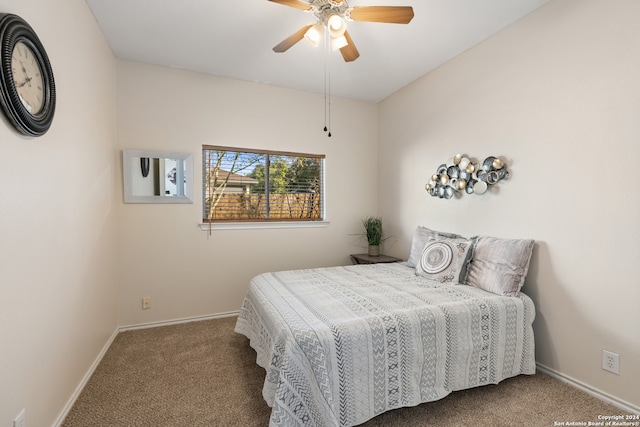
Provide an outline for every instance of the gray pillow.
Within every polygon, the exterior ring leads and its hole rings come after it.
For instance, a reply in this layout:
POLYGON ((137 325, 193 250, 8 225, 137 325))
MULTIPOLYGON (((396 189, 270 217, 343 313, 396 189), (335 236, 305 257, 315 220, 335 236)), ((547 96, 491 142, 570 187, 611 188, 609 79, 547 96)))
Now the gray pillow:
POLYGON ((535 241, 530 239, 502 239, 491 237, 479 236, 475 244, 467 268, 465 283, 499 295, 510 296, 518 296, 524 282, 529 266, 533 248, 535 241))
POLYGON ((444 238, 454 238, 463 237, 456 234, 435 231, 419 225, 414 232, 410 254, 406 265, 409 267, 415 268, 418 263, 426 244, 436 240, 438 235, 444 238))
POLYGON ((444 283, 450 283, 457 284, 463 282, 466 264, 472 248, 473 241, 462 237, 450 238, 439 236, 434 240, 426 244, 416 267, 416 274, 425 277, 444 283))

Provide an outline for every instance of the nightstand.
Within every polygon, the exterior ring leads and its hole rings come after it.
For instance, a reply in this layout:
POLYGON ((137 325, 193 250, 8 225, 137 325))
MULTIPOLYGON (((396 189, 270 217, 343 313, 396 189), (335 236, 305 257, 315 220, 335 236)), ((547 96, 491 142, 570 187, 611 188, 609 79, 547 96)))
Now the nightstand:
POLYGON ((366 264, 387 263, 391 263, 403 261, 399 258, 385 255, 371 256, 367 254, 351 254, 350 256, 353 264, 366 264))

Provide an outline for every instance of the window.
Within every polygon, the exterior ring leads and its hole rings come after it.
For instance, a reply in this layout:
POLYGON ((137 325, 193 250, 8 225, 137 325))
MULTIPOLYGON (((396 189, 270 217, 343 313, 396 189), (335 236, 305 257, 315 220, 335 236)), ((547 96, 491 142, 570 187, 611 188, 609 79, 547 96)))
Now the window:
POLYGON ((255 150, 203 145, 203 222, 243 222, 322 221, 324 216, 324 155, 255 150))

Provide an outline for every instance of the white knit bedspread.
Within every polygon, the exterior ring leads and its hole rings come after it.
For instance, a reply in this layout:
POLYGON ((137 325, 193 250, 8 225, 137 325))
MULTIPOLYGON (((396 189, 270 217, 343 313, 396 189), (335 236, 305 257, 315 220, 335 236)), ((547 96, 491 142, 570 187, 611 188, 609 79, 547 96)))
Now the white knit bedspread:
POLYGON ((392 264, 361 265, 277 272, 258 275, 251 282, 236 324, 235 331, 248 337, 257 354, 257 363, 267 371, 262 395, 272 410, 270 426, 354 426, 388 410, 440 399, 454 391, 494 383, 521 374, 535 374, 533 323, 535 313, 533 301, 522 292, 519 297, 498 296, 470 286, 437 283, 414 274, 414 270, 396 262, 392 264))

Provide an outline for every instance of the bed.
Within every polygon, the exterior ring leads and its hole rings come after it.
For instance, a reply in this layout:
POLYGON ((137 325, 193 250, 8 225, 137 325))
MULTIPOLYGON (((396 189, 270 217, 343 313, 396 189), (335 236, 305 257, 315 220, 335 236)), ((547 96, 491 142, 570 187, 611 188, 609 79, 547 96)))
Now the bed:
MULTIPOLYGON (((459 245, 460 239, 435 233, 422 241, 414 239, 409 262, 399 263, 345 266, 264 273, 252 278, 236 324, 236 331, 246 336, 257 354, 257 363, 266 370, 263 397, 272 410, 269 426, 356 426, 388 410, 437 400, 455 391, 499 382, 512 376, 535 373, 533 322, 536 310, 532 301, 525 293, 500 290, 500 294, 472 285, 478 264, 495 279, 495 268, 483 264, 482 254, 486 252, 476 239, 464 239, 469 245, 459 245), (453 254, 446 267, 456 267, 451 271, 443 269, 434 274, 429 261, 442 267, 442 253, 426 254, 427 246, 445 241, 453 254)), ((507 276, 523 281, 529 261, 521 268, 507 262, 507 276)), ((497 277, 505 277, 502 270, 497 277)))

